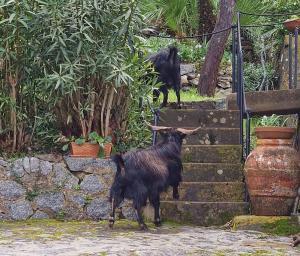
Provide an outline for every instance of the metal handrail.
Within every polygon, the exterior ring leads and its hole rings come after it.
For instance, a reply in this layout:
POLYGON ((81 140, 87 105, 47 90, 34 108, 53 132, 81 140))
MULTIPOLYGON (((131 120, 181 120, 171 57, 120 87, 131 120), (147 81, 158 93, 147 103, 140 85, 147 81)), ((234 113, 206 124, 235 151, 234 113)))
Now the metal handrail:
MULTIPOLYGON (((252 114, 247 107, 247 104, 245 96, 244 80, 243 67, 243 53, 241 39, 241 22, 241 14, 246 15, 256 15, 251 13, 237 12, 237 25, 232 27, 232 44, 233 42, 232 51, 232 70, 233 92, 237 92, 237 102, 240 112, 240 144, 242 145, 243 151, 242 157, 245 159, 250 153, 250 126, 252 114), (244 129, 243 120, 246 115, 246 137, 244 140, 244 129)), ((298 79, 298 54, 299 32, 299 28, 296 27, 294 33, 289 33, 289 88, 291 89, 297 87, 298 79), (293 35, 295 35, 295 40, 294 44, 295 48, 293 53, 293 35)), ((283 14, 278 14, 279 17, 283 14)))

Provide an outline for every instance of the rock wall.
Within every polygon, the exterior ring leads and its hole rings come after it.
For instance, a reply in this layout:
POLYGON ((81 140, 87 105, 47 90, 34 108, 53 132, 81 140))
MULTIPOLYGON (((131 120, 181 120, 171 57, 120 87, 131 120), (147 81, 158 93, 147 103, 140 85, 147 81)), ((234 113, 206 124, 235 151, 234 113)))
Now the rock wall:
MULTIPOLYGON (((107 219, 110 211, 109 194, 109 190, 113 180, 116 171, 115 166, 110 160, 101 159, 64 157, 52 155, 42 155, 33 157, 26 157, 21 159, 6 161, 0 158, 0 220, 17 220, 49 218, 68 219, 89 219, 96 220, 107 219)), ((134 219, 135 213, 126 200, 122 206, 122 211, 118 213, 128 219, 134 219)))

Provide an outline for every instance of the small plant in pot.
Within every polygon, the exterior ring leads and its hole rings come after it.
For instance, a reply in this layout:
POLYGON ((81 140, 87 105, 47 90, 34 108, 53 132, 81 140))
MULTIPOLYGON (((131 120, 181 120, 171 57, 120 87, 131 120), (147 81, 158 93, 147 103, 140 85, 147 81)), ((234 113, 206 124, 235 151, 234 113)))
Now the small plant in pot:
POLYGON ((286 123, 288 119, 283 117, 283 116, 272 114, 274 115, 268 116, 270 117, 264 116, 263 116, 257 124, 258 127, 255 128, 255 132, 258 139, 292 139, 293 136, 295 132, 294 128, 285 127, 286 123))
POLYGON ((292 15, 289 19, 284 22, 284 25, 286 29, 292 32, 294 32, 296 28, 296 27, 300 28, 300 20, 299 16, 295 15, 292 15))
POLYGON ((92 157, 97 158, 99 154, 100 148, 101 147, 103 147, 103 142, 104 144, 105 139, 99 135, 98 134, 97 132, 90 132, 87 137, 83 137, 83 136, 76 139, 75 138, 74 136, 71 137, 68 144, 64 145, 63 150, 65 151, 69 149, 69 145, 71 145, 71 156, 76 157, 92 157))

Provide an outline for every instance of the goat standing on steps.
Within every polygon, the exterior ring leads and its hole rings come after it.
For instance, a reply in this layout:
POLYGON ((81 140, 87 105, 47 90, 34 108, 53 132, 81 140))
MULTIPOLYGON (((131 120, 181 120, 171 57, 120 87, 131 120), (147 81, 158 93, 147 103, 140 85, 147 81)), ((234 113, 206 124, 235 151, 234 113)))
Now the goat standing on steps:
POLYGON ((158 81, 162 83, 159 89, 153 91, 154 101, 158 101, 157 100, 161 91, 163 94, 163 101, 160 107, 166 107, 168 100, 168 89, 173 88, 176 94, 177 98, 177 107, 181 109, 180 94, 181 85, 180 64, 180 59, 178 54, 178 50, 175 46, 170 46, 169 48, 163 49, 156 53, 148 57, 148 60, 152 62, 155 68, 156 72, 158 72, 158 81))
POLYGON ((181 174, 182 169, 181 152, 182 141, 185 136, 193 134, 197 132, 199 128, 192 130, 188 130, 180 128, 153 126, 149 125, 153 130, 159 132, 162 138, 158 144, 147 149, 134 151, 129 152, 123 155, 113 155, 112 160, 117 164, 117 171, 110 193, 110 200, 112 204, 112 210, 109 221, 109 226, 112 228, 115 220, 115 210, 125 198, 133 200, 133 207, 135 208, 139 225, 141 229, 147 229, 142 216, 142 209, 146 204, 148 198, 150 203, 154 208, 155 213, 154 222, 158 227, 161 223, 159 212, 160 202, 160 196, 161 192, 166 191, 169 186, 173 186, 173 199, 179 199, 178 186, 182 179, 181 174))

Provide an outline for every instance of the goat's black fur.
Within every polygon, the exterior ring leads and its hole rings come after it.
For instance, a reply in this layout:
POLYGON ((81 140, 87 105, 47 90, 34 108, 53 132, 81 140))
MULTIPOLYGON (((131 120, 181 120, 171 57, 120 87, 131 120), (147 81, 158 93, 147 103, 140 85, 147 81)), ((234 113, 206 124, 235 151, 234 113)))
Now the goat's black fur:
POLYGON ((110 225, 112 228, 114 221, 115 209, 125 198, 133 200, 133 206, 136 210, 139 224, 142 229, 146 228, 141 212, 142 208, 146 205, 148 199, 153 206, 155 211, 154 223, 159 226, 161 222, 159 214, 160 198, 160 193, 166 190, 169 186, 173 186, 173 197, 179 200, 178 187, 182 179, 181 174, 182 169, 181 150, 182 140, 186 135, 180 132, 174 130, 170 132, 160 132, 162 139, 158 144, 147 149, 134 151, 129 152, 123 155, 113 155, 112 160, 117 164, 117 172, 112 186, 110 192, 110 199, 112 203, 112 212, 110 218, 110 225))
POLYGON ((173 88, 176 94, 178 107, 180 107, 180 90, 181 86, 180 65, 180 59, 178 55, 178 49, 175 47, 168 47, 170 48, 163 49, 149 57, 148 60, 152 62, 154 66, 156 73, 157 71, 159 76, 158 81, 162 83, 158 91, 157 90, 153 92, 154 100, 158 100, 157 99, 161 91, 164 95, 163 102, 160 107, 164 107, 167 105, 168 97, 168 89, 173 88))

